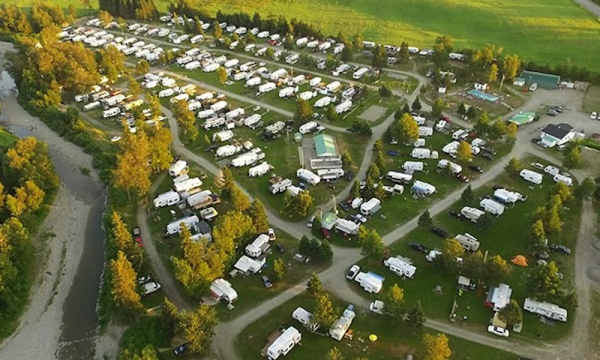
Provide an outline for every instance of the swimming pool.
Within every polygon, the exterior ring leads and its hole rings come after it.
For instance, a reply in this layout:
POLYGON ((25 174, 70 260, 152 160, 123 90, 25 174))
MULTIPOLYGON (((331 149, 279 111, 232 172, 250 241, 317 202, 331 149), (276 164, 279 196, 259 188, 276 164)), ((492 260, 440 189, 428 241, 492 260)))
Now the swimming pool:
POLYGON ((472 90, 467 93, 475 97, 491 102, 497 102, 500 98, 497 96, 489 94, 476 90, 472 90))

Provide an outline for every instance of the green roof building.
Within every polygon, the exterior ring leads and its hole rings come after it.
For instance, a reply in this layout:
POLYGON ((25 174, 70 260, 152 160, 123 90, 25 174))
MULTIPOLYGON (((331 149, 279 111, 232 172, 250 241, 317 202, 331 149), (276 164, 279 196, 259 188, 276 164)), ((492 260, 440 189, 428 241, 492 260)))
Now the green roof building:
POLYGON ((331 157, 338 156, 337 146, 333 137, 329 135, 321 134, 314 137, 315 148, 317 157, 331 157))
POLYGON ((557 89, 560 83, 560 76, 551 74, 537 72, 525 70, 520 76, 525 82, 526 86, 530 87, 533 83, 537 83, 538 87, 544 89, 548 90, 552 90, 557 89))
POLYGON ((525 111, 515 115, 510 119, 507 121, 514 123, 518 126, 526 124, 532 122, 535 118, 537 113, 533 112, 529 112, 525 111))

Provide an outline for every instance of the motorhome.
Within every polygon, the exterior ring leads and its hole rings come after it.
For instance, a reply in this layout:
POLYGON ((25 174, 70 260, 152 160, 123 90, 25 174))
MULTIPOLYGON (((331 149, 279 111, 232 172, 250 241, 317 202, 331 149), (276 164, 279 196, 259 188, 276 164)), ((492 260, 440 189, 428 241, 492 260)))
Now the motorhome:
POLYGON ((419 159, 430 159, 432 151, 430 149, 422 148, 414 148, 411 152, 411 157, 419 159))
POLYGON ((221 131, 214 134, 213 133, 212 141, 215 142, 221 142, 228 141, 234 137, 234 135, 233 131, 229 130, 224 130, 226 131, 221 131))
POLYGON ((253 127, 254 126, 261 121, 262 116, 259 114, 254 114, 250 116, 245 118, 244 121, 244 125, 249 127, 253 127))
POLYGON ((500 188, 495 190, 493 196, 494 200, 495 200, 503 204, 512 204, 517 202, 518 201, 524 201, 527 199, 523 195, 517 192, 509 191, 505 189, 500 188))
POLYGON ((409 184, 411 183, 413 179, 413 175, 407 174, 402 173, 393 171, 389 171, 386 175, 386 178, 392 181, 393 182, 401 184, 409 184))
POLYGON ((195 36, 194 35, 191 39, 190 37, 190 41, 192 44, 196 44, 202 42, 204 40, 204 36, 200 34, 199 34, 195 36))
POLYGON ((270 184, 269 190, 273 195, 278 193, 282 193, 286 191, 292 184, 292 181, 289 179, 284 179, 282 180, 271 185, 270 184))
POLYGON ((335 109, 336 113, 340 114, 346 112, 350 110, 352 106, 352 101, 348 99, 346 99, 346 100, 336 106, 335 109))
POLYGON ((196 209, 203 209, 210 206, 220 204, 221 200, 219 196, 215 194, 210 190, 205 190, 191 195, 187 197, 186 201, 191 208, 196 209))
POLYGON ((524 302, 523 309, 535 314, 543 316, 550 319, 565 322, 567 321, 568 313, 566 309, 562 308, 557 305, 551 303, 545 302, 541 302, 530 298, 526 298, 524 302))
POLYGON ((184 218, 178 219, 172 222, 167 225, 167 235, 174 235, 180 233, 182 229, 181 225, 183 224, 189 229, 195 229, 196 225, 200 220, 196 215, 192 215, 184 218))
POLYGON ((354 279, 366 292, 371 293, 379 293, 383 286, 384 278, 374 273, 370 272, 366 273, 361 271, 354 279))
POLYGON ((120 114, 121 112, 120 108, 116 107, 114 107, 107 110, 103 111, 102 116, 104 118, 108 118, 116 116, 120 114))
POLYGON ((308 134, 312 132, 318 127, 318 123, 313 121, 310 121, 300 126, 299 129, 300 134, 304 134, 302 135, 308 134))
POLYGON ((384 261, 384 265, 389 268, 390 271, 399 276, 406 278, 412 279, 417 269, 412 263, 409 259, 399 256, 395 257, 391 257, 385 260, 384 261))
POLYGON ((301 93, 297 96, 301 99, 307 101, 311 99, 317 95, 317 93, 313 91, 305 91, 301 93))
POLYGON ((158 97, 161 98, 169 97, 173 95, 174 95, 174 89, 170 88, 168 89, 161 90, 158 94, 158 97))
POLYGON ((188 172, 189 168, 187 162, 183 160, 178 160, 169 167, 168 172, 170 176, 175 177, 179 176, 188 172))
POLYGON ((314 318, 313 314, 301 307, 297 307, 292 314, 292 318, 298 321, 304 325, 307 328, 312 331, 316 331, 319 327, 319 324, 317 323, 313 320, 314 318))
POLYGON ((188 101, 189 99, 189 95, 185 93, 181 94, 180 94, 170 99, 170 103, 175 103, 181 101, 188 101))
POLYGON ((303 181, 305 181, 310 184, 312 185, 316 185, 322 180, 319 176, 315 174, 311 171, 307 169, 302 168, 297 170, 297 177, 303 181))
POLYGON ((298 88, 296 87, 285 87, 279 91, 279 97, 281 98, 285 98, 293 96, 298 90, 298 88))
POLYGON ((270 239, 268 235, 264 234, 260 234, 253 242, 246 246, 245 251, 246 254, 251 257, 256 258, 268 252, 270 245, 270 239))
POLYGON ((261 78, 259 77, 253 77, 247 80, 246 81, 245 86, 247 87, 251 87, 259 85, 261 82, 261 78))
POLYGON ((419 129, 419 136, 422 137, 429 137, 433 135, 433 128, 424 126, 420 126, 419 129))
POLYGON ((172 206, 180 202, 181 199, 179 193, 176 192, 171 190, 167 192, 160 194, 154 199, 153 203, 155 208, 161 208, 167 206, 172 206))
POLYGON ((471 207, 466 206, 461 209, 461 212, 462 216, 466 218, 475 223, 485 212, 479 209, 471 207))
POLYGON ((411 193, 421 196, 427 196, 431 195, 436 192, 436 187, 428 183, 418 180, 416 180, 413 185, 411 189, 411 193))
POLYGON ((439 169, 445 169, 450 166, 450 170, 452 174, 457 174, 461 173, 463 169, 462 168, 461 166, 448 160, 444 159, 443 159, 438 162, 437 167, 439 169))
POLYGON ((342 87, 342 84, 338 81, 333 81, 325 86, 326 91, 331 94, 340 91, 342 87))
POLYGON ((212 283, 210 287, 210 293, 212 297, 218 300, 224 300, 230 304, 239 298, 237 293, 229 282, 224 279, 220 278, 219 279, 215 279, 212 283))
POLYGON ((264 84, 259 86, 258 88, 258 92, 261 93, 265 93, 269 92, 273 90, 277 87, 275 83, 271 82, 268 82, 264 84))
POLYGON ((98 101, 95 101, 85 105, 83 108, 84 111, 89 111, 100 106, 102 104, 98 101))
POLYGON ((358 80, 359 80, 369 72, 369 68, 365 67, 360 68, 360 69, 353 73, 353 79, 358 80))
POLYGON ((335 223, 335 228, 339 231, 349 235, 353 235, 357 234, 360 225, 348 220, 342 218, 338 218, 335 223))
POLYGON ((251 274, 255 274, 261 272, 263 267, 266 262, 266 258, 262 257, 257 259, 254 259, 243 254, 234 265, 234 269, 235 269, 241 272, 245 275, 251 274))
POLYGON ((286 355, 293 349, 296 344, 300 343, 301 339, 301 334, 295 327, 290 326, 268 347, 267 352, 267 356, 269 360, 275 360, 282 356, 286 355))
POLYGON ((313 78, 309 80, 309 86, 312 87, 319 85, 322 81, 322 78, 320 77, 313 77, 313 78))
POLYGON ((323 181, 338 179, 344 176, 344 170, 339 168, 333 168, 331 169, 321 169, 317 170, 317 174, 323 181))
POLYGON ((297 63, 300 57, 298 53, 291 53, 286 57, 285 62, 291 65, 292 65, 297 63))
POLYGON ((227 157, 235 154, 241 151, 242 147, 238 145, 224 145, 226 146, 219 147, 216 151, 215 153, 217 157, 227 157))
POLYGON ((424 163, 423 162, 407 161, 403 164, 402 168, 406 171, 406 170, 415 171, 423 171, 424 167, 424 163))
POLYGON ((204 72, 213 72, 219 69, 221 65, 219 63, 215 62, 211 63, 209 63, 204 66, 202 70, 204 72))
POLYGON ((332 101, 333 100, 331 97, 325 96, 315 102, 314 107, 316 108, 320 108, 328 106, 332 101))
POLYGON ((502 215, 505 209, 505 206, 491 199, 490 199, 484 198, 486 199, 481 200, 479 204, 482 209, 489 213, 493 215, 499 216, 502 215))
POLYGON ((176 192, 181 193, 189 193, 196 189, 198 189, 202 186, 202 182, 198 177, 194 177, 180 182, 174 183, 174 188, 176 192))
POLYGON ((554 174, 553 180, 557 183, 561 182, 568 186, 573 186, 573 180, 571 177, 560 174, 556 174, 555 176, 554 174))
POLYGON ((474 252, 478 250, 480 246, 480 242, 473 236, 467 233, 463 234, 456 235, 454 239, 458 241, 458 243, 462 246, 464 250, 474 252))
POLYGON ((270 171, 272 167, 271 166, 271 165, 266 162, 264 162, 260 164, 250 168, 248 171, 249 176, 252 177, 256 177, 264 175, 270 171))
POLYGON ((277 81, 281 78, 287 76, 287 70, 283 69, 284 68, 280 68, 274 71, 269 74, 269 79, 272 81, 277 81))
POLYGON ((360 206, 360 211, 362 215, 369 216, 374 214, 381 209, 381 202, 379 199, 375 198, 371 198, 370 200, 364 203, 360 206))

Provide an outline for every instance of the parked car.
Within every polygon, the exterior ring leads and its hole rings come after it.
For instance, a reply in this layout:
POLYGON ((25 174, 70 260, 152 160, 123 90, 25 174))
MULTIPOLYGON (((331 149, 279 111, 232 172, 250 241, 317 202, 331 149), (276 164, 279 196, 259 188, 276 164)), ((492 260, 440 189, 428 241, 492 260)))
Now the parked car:
POLYGON ((137 246, 143 247, 143 242, 141 236, 141 231, 139 227, 135 227, 132 232, 134 239, 134 241, 139 245, 137 246))
POLYGON ((354 176, 354 172, 352 171, 347 171, 344 176, 344 179, 350 181, 354 176))
POLYGON ((328 230, 324 228, 322 228, 321 231, 323 235, 326 238, 324 239, 329 239, 331 238, 331 234, 330 234, 329 230, 328 230))
POLYGON ((542 164, 537 162, 535 162, 531 164, 531 166, 537 169, 543 170, 546 167, 542 164))
POLYGON ((272 282, 271 284, 270 280, 267 276, 263 275, 261 278, 263 285, 267 288, 271 288, 272 286, 272 282))
POLYGON ((489 326, 488 327, 488 332, 499 336, 505 337, 509 337, 509 331, 506 329, 499 327, 491 325, 489 326))
POLYGON ((157 291, 161 288, 161 285, 159 283, 153 282, 149 282, 142 285, 143 294, 146 295, 148 295, 157 291))
POLYGON ((141 235, 141 231, 139 227, 135 227, 132 231, 133 236, 136 237, 134 236, 139 236, 141 235))
POLYGON ((562 254, 565 255, 570 255, 571 253, 571 249, 563 245, 557 244, 550 244, 549 247, 551 250, 562 254))
POLYGON ((460 173, 456 175, 456 178, 461 181, 465 183, 468 183, 469 182, 469 178, 468 178, 464 175, 461 173, 460 173))
POLYGON ((488 152, 483 152, 482 157, 488 160, 493 160, 493 154, 488 152))
POLYGON ((449 215, 456 218, 456 219, 461 220, 462 220, 462 214, 458 212, 453 210, 449 210, 448 212, 448 216, 449 215))
POLYGON ((560 106, 552 106, 551 109, 559 113, 562 113, 563 112, 563 108, 560 106))
POLYGON ((285 253, 285 249, 283 245, 281 244, 277 244, 276 247, 278 251, 280 254, 284 254, 285 253))
POLYGON ((353 265, 349 270, 346 275, 346 278, 350 280, 353 280, 359 272, 360 270, 360 266, 358 265, 353 265))
POLYGON ((308 220, 307 225, 307 227, 311 228, 313 227, 314 219, 315 221, 315 216, 313 216, 308 220))
POLYGON ((181 356, 187 351, 188 343, 183 343, 174 349, 174 354, 177 356, 181 356))
POLYGON ((598 117, 597 113, 596 112, 592 112, 590 117, 592 120, 596 120, 598 117))
POLYGON ((410 242, 408 245, 409 248, 422 253, 427 254, 429 251, 425 246, 417 242, 410 242))
POLYGON ((343 201, 338 204, 341 209, 345 211, 348 211, 350 209, 350 205, 346 202, 343 201))
POLYGON ((358 215, 355 215, 356 219, 361 223, 363 224, 367 222, 367 218, 364 216, 360 214, 356 214, 358 215))
POLYGON ((435 226, 431 228, 431 232, 443 238, 447 238, 449 237, 449 233, 440 227, 435 226))
POLYGON ((546 112, 546 116, 547 115, 554 117, 559 114, 558 113, 558 112, 552 109, 550 109, 546 112))
POLYGON ((480 173, 483 173, 483 168, 479 166, 473 165, 469 165, 468 168, 473 171, 480 173))
POLYGON ((388 151, 388 155, 393 156, 399 156, 400 154, 396 151, 390 150, 392 151, 388 151))

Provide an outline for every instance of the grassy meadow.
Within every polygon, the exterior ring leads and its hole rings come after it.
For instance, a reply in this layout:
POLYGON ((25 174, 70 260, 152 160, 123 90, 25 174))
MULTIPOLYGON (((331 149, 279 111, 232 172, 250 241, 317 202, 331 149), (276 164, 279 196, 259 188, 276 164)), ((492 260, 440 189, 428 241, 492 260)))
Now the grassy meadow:
MULTIPOLYGON (((340 29, 348 36, 355 32, 361 32, 365 39, 397 45, 404 41, 419 47, 431 47, 436 37, 447 34, 453 37, 457 48, 470 47, 482 47, 489 43, 504 48, 505 52, 516 53, 527 60, 534 60, 540 63, 557 63, 568 60, 580 65, 591 67, 597 66, 595 55, 600 51, 600 22, 586 11, 573 4, 570 0, 531 0, 527 1, 511 0, 500 2, 489 0, 383 0, 369 1, 351 0, 324 2, 305 0, 286 1, 264 0, 207 0, 204 6, 211 15, 219 9, 224 12, 244 11, 251 14, 257 11, 264 18, 281 15, 319 25, 325 34, 337 34, 340 29)), ((169 0, 156 0, 160 10, 164 10, 169 5, 169 0)))

